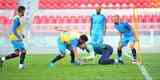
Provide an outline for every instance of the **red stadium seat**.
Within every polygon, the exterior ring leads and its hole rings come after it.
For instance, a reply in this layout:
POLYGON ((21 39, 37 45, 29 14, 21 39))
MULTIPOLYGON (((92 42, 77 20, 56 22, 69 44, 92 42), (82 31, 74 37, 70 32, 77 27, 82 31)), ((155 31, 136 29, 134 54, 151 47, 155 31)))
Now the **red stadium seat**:
POLYGON ((135 8, 133 7, 140 8, 147 8, 156 7, 160 6, 160 3, 154 2, 156 1, 146 0, 39 0, 39 8, 44 9, 50 8, 49 9, 63 8, 61 9, 66 8, 94 8, 97 6, 95 5, 100 5, 105 7, 108 8, 135 8), (50 4, 49 6, 46 4, 50 4))
POLYGON ((15 9, 17 4, 17 0, 0 0, 0 9, 15 9))

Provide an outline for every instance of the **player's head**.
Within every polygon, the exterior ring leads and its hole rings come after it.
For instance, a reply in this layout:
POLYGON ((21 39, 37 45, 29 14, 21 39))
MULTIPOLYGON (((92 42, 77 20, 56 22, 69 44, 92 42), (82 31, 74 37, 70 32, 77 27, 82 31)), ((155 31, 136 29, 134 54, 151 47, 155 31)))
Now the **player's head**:
POLYGON ((82 44, 83 44, 88 41, 88 37, 84 34, 82 35, 80 35, 79 39, 79 43, 82 44))
POLYGON ((116 23, 120 22, 120 16, 119 15, 115 15, 114 17, 113 15, 113 19, 114 23, 116 23))
POLYGON ((17 10, 17 14, 21 17, 24 16, 25 11, 25 7, 23 6, 18 6, 17 10))
POLYGON ((96 7, 96 12, 97 14, 101 14, 101 8, 102 10, 101 6, 97 6, 99 7, 96 7))

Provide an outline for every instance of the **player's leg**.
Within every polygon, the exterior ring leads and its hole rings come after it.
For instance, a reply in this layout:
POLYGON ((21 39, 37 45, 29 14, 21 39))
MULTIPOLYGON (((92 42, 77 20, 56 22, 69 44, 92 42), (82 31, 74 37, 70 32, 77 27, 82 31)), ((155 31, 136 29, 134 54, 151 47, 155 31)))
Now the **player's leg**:
POLYGON ((49 67, 53 67, 55 63, 61 59, 65 56, 65 51, 67 47, 67 45, 63 43, 61 43, 58 39, 58 43, 57 44, 60 54, 55 57, 49 64, 49 67))
POLYGON ((62 55, 62 53, 58 55, 49 63, 48 67, 52 68, 56 63, 58 61, 63 58, 64 58, 65 54, 63 53, 62 55))
POLYGON ((95 33, 97 34, 95 34, 91 37, 92 39, 92 44, 93 46, 98 47, 102 45, 103 43, 103 35, 101 34, 95 33))
POLYGON ((24 62, 26 54, 26 49, 25 49, 23 41, 17 41, 17 48, 18 48, 20 52, 19 53, 20 60, 19 65, 19 69, 23 69, 24 67, 24 62))
POLYGON ((20 51, 20 58, 19 69, 23 69, 24 68, 24 64, 26 53, 26 49, 24 48, 23 47, 20 51))
POLYGON ((108 45, 104 45, 101 56, 98 63, 101 64, 114 64, 115 62, 115 60, 114 59, 110 59, 110 55, 111 56, 113 52, 113 48, 112 47, 108 45))
POLYGON ((97 45, 101 46, 102 44, 103 46, 103 35, 104 34, 100 33, 96 36, 96 40, 95 40, 97 45))
POLYGON ((123 61, 122 52, 122 48, 128 44, 128 40, 121 40, 119 43, 117 50, 118 58, 118 62, 122 64, 125 63, 123 61))
POLYGON ((15 52, 8 55, 0 58, 0 64, 1 68, 4 62, 5 61, 19 56, 20 51, 17 49, 16 48, 15 52))
POLYGON ((75 52, 74 54, 73 50, 70 50, 71 62, 71 64, 78 65, 81 63, 77 61, 75 59, 75 52))
POLYGON ((74 63, 75 61, 75 55, 73 51, 74 50, 70 50, 71 52, 70 53, 71 59, 71 63, 74 63))
POLYGON ((136 56, 137 58, 136 54, 136 50, 134 46, 135 46, 135 41, 134 40, 130 40, 129 42, 129 46, 131 49, 133 58, 132 63, 135 64, 136 64, 137 60, 136 62, 136 56))
POLYGON ((54 64, 55 63, 61 59, 66 55, 64 54, 60 54, 58 55, 50 62, 54 64))
POLYGON ((93 34, 91 36, 91 43, 94 45, 96 45, 96 36, 97 35, 93 34))
POLYGON ((19 48, 18 41, 12 41, 11 43, 15 50, 14 53, 12 53, 6 56, 0 58, 0 63, 2 67, 3 62, 6 60, 14 58, 19 56, 20 51, 19 48))

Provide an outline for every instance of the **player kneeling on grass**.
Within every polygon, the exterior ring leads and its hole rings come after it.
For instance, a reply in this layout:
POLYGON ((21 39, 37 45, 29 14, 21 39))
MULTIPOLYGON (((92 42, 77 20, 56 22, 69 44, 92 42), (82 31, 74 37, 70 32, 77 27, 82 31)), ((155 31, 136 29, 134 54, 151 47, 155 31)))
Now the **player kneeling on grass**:
POLYGON ((137 63, 136 58, 136 50, 134 46, 135 44, 136 36, 134 31, 130 25, 126 22, 121 21, 120 17, 117 15, 115 17, 114 15, 114 20, 115 28, 119 31, 120 35, 120 40, 117 52, 118 54, 118 59, 119 63, 122 63, 123 65, 122 54, 122 48, 126 46, 127 46, 128 42, 131 49, 133 57, 132 63, 135 64, 137 63))
POLYGON ((78 36, 77 33, 74 33, 64 32, 60 34, 57 41, 59 43, 57 44, 60 54, 57 56, 50 62, 49 67, 53 67, 56 62, 64 57, 66 53, 66 49, 68 49, 70 51, 71 59, 71 64, 74 64, 79 65, 80 63, 79 59, 77 57, 79 56, 76 56, 80 54, 77 53, 77 48, 79 45, 80 44, 86 44, 84 43, 88 41, 88 37, 87 36, 83 34, 83 35, 78 36), (76 57, 77 60, 75 60, 75 55, 76 57))
POLYGON ((117 63, 117 60, 111 59, 110 56, 111 56, 113 52, 113 48, 109 45, 107 44, 103 44, 100 46, 95 46, 91 44, 88 44, 84 45, 86 44, 81 44, 79 47, 84 50, 86 50, 89 54, 89 56, 84 58, 83 58, 85 62, 87 61, 96 59, 95 55, 96 57, 96 54, 101 55, 100 59, 98 60, 98 64, 104 64, 102 65, 108 64, 112 64, 117 63))
POLYGON ((15 50, 15 52, 4 57, 1 57, 0 59, 0 63, 2 66, 2 63, 6 60, 20 56, 20 62, 19 67, 20 69, 24 68, 24 61, 26 53, 26 52, 23 42, 24 35, 22 34, 24 25, 24 23, 22 19, 23 15, 24 17, 25 7, 23 6, 19 6, 17 10, 17 13, 15 14, 17 14, 14 18, 14 20, 12 28, 12 32, 9 36, 9 40, 10 40, 15 50))

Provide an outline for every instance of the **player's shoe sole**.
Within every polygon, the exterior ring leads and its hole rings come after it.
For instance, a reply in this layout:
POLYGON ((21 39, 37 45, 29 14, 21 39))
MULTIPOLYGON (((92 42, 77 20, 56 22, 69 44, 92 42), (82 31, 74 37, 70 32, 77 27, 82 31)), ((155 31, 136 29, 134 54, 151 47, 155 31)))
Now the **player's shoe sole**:
POLYGON ((132 64, 138 64, 138 63, 135 59, 134 61, 133 59, 132 64))

